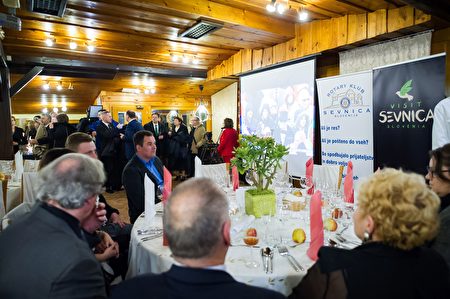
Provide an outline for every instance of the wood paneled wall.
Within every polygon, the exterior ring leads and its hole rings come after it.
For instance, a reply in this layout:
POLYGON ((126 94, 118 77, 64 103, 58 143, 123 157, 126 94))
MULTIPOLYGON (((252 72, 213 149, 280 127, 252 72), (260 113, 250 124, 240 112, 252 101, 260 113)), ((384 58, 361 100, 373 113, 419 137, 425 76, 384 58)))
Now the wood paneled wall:
POLYGON ((409 6, 405 6, 398 8, 389 10, 383 9, 369 13, 348 15, 340 17, 300 24, 296 25, 295 38, 281 44, 262 49, 248 49, 242 50, 209 71, 208 72, 208 80, 212 80, 237 74, 297 58, 357 43, 379 36, 394 33, 399 30, 410 29, 415 26, 423 26, 431 20, 431 16, 409 6))

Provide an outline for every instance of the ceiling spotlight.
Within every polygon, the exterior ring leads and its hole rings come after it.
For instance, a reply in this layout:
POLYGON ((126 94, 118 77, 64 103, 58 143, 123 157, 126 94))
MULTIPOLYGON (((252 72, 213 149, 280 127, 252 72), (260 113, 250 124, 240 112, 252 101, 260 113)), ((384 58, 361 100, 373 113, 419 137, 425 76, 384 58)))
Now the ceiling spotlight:
POLYGON ((41 103, 43 106, 44 106, 48 104, 47 100, 43 99, 42 98, 41 103))
POLYGON ((49 90, 50 88, 50 86, 48 82, 44 83, 46 84, 43 84, 42 88, 45 90, 49 90))
POLYGON ((45 42, 47 46, 52 47, 54 43, 54 39, 52 38, 47 38, 45 41, 45 42))
POLYGON ((144 94, 148 94, 151 92, 147 89, 144 89, 144 94))
POLYGON ((44 114, 48 113, 48 109, 47 108, 43 108, 42 111, 44 114))
POLYGON ((53 110, 54 113, 58 113, 58 108, 56 107, 54 107, 53 110))
POLYGON ((276 10, 276 5, 275 7, 276 1, 277 0, 272 0, 271 3, 267 4, 266 6, 266 10, 271 13, 275 12, 276 10))
POLYGON ((77 46, 76 42, 72 41, 69 43, 69 45, 70 49, 74 50, 78 47, 77 46))
POLYGON ((179 58, 178 55, 174 54, 171 54, 171 58, 172 62, 177 62, 179 58))
POLYGON ((189 63, 189 59, 190 61, 189 57, 188 57, 184 55, 183 54, 182 61, 184 63, 189 63))
POLYGON ((139 79, 136 77, 132 79, 132 85, 139 85, 140 83, 139 79))
POLYGON ((192 63, 196 65, 199 64, 199 59, 195 56, 192 61, 192 63))
POLYGON ((56 88, 58 91, 61 91, 63 88, 61 81, 60 84, 59 82, 56 88))
POLYGON ((88 43, 87 48, 89 52, 93 52, 95 50, 95 46, 93 44, 89 44, 88 43))
POLYGON ((285 12, 286 8, 286 7, 283 3, 279 3, 276 5, 276 9, 279 14, 283 14, 285 12))
POLYGON ((306 21, 308 18, 308 12, 306 10, 302 9, 299 13, 299 15, 298 16, 300 21, 306 21))
POLYGON ((64 106, 60 109, 64 112, 68 111, 67 110, 67 107, 65 106, 64 106))
POLYGON ((150 90, 151 94, 155 94, 156 93, 156 89, 155 88, 151 88, 150 90))

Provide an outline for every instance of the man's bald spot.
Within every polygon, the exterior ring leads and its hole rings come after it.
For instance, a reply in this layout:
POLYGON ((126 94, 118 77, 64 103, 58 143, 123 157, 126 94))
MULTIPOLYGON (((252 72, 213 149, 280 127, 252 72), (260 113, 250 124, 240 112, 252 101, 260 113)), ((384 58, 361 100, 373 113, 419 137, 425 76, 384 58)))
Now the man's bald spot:
POLYGON ((63 174, 71 170, 75 169, 79 167, 79 161, 76 160, 71 158, 67 158, 61 161, 60 161, 55 170, 55 175, 63 174))
POLYGON ((205 203, 205 200, 202 196, 197 190, 192 190, 186 189, 170 199, 171 201, 170 210, 171 220, 171 224, 176 230, 185 229, 191 227, 197 220, 202 207, 205 203))

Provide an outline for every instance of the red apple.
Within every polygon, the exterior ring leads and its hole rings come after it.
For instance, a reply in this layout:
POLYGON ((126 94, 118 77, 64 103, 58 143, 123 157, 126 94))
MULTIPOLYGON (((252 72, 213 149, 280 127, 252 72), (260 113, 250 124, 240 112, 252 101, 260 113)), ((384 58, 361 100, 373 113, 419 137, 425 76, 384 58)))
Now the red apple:
POLYGON ((257 232, 255 228, 250 228, 246 230, 246 236, 253 237, 257 237, 257 232))

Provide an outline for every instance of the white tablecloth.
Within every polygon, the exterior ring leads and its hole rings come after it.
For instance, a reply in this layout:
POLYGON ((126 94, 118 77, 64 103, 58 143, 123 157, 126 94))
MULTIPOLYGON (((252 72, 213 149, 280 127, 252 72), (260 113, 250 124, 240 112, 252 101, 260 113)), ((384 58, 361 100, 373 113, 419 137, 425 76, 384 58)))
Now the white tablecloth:
MULTIPOLYGON (((291 266, 286 258, 281 256, 276 252, 274 256, 274 272, 271 274, 264 273, 261 261, 260 249, 253 248, 253 256, 261 265, 255 269, 250 269, 246 267, 243 258, 248 258, 250 254, 250 248, 243 246, 231 246, 228 251, 225 262, 227 272, 231 274, 236 280, 251 285, 258 286, 274 290, 282 293, 286 295, 290 294, 292 290, 301 280, 307 272, 296 272, 291 266)), ((144 223, 144 218, 140 217, 134 225, 131 237, 129 264, 129 268, 127 278, 146 273, 159 273, 167 271, 174 262, 169 248, 162 245, 162 237, 147 241, 142 242, 141 239, 147 236, 137 234, 137 229, 148 229, 144 223)), ((301 227, 305 230, 307 237, 306 242, 294 248, 288 247, 290 252, 302 266, 306 269, 310 268, 314 262, 308 258, 306 254, 309 244, 309 224, 307 224, 307 211, 300 212, 290 212, 286 215, 288 219, 281 223, 273 217, 271 221, 270 229, 279 230, 283 227, 288 227, 282 234, 278 233, 278 236, 283 236, 290 238, 293 228, 301 227)), ((260 236, 264 235, 265 226, 259 218, 252 226, 257 228, 260 236)), ((232 245, 243 245, 242 236, 243 232, 233 235, 232 245)), ((162 226, 162 218, 159 213, 155 218, 151 226, 161 228, 162 226)), ((265 246, 264 241, 260 241, 261 247, 265 246)), ((163 208, 157 204, 157 209, 163 208)), ((352 227, 347 230, 352 232, 352 227)))
POLYGON ((1 201, 0 218, 1 218, 9 211, 20 204, 21 202, 21 182, 17 182, 9 181, 8 184, 7 188, 6 207, 3 206, 3 198, 2 196, 1 201))

